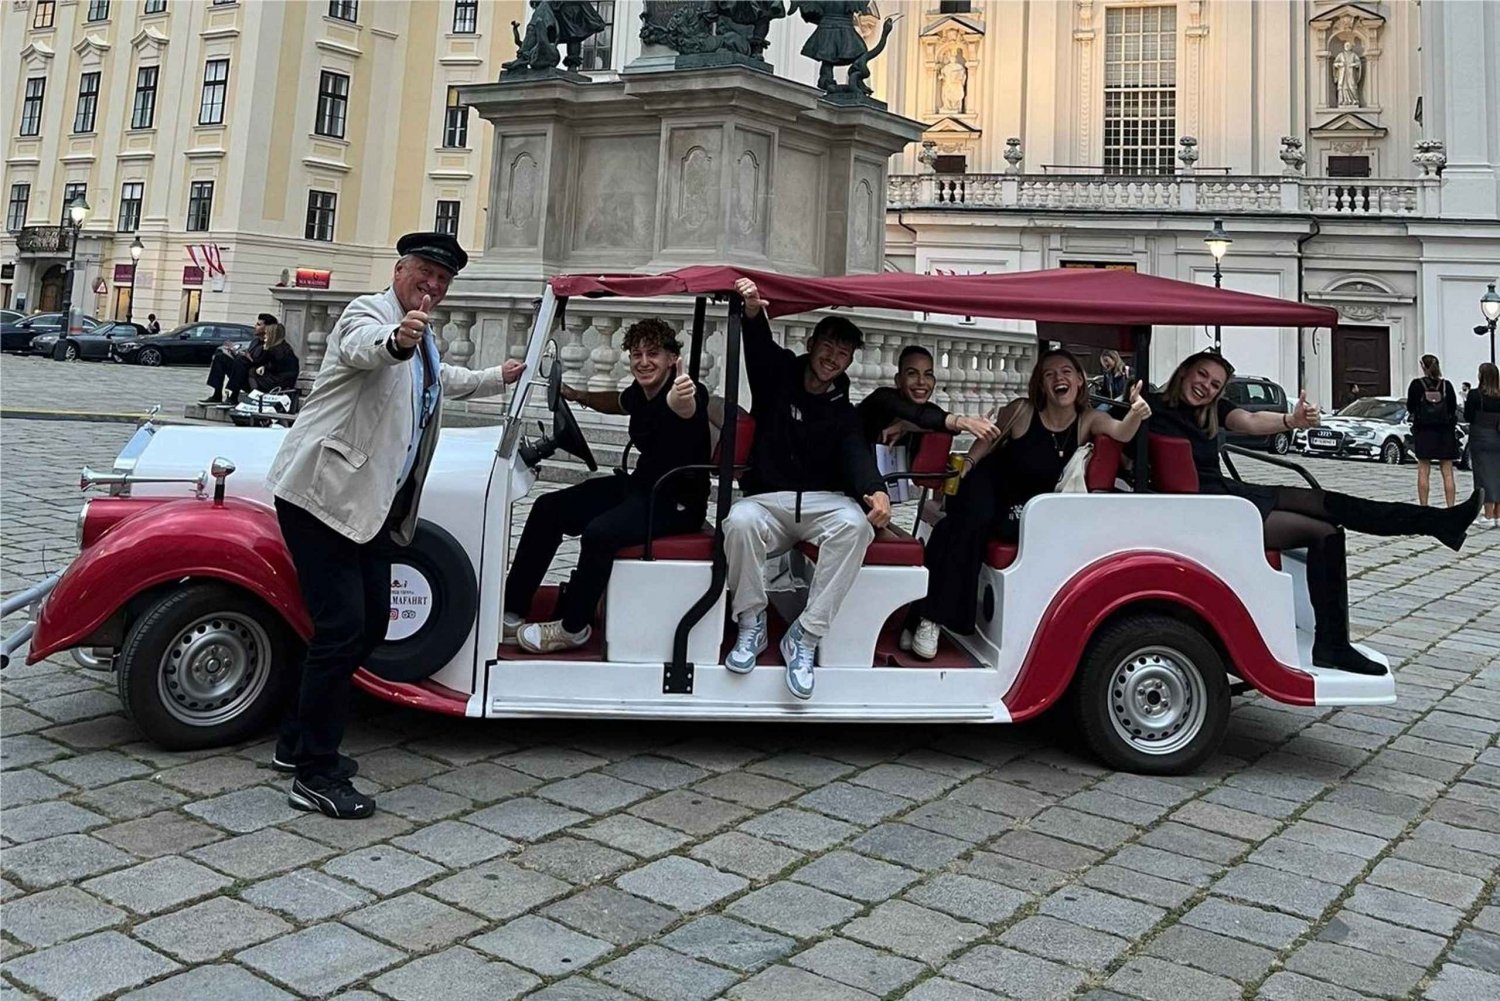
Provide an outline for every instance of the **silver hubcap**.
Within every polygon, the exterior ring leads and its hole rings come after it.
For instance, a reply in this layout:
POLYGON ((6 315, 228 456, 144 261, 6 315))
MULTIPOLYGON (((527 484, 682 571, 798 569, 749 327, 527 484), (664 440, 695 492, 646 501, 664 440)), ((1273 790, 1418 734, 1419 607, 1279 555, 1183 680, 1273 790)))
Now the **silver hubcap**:
POLYGON ((1397 464, 1400 458, 1400 454, 1398 446, 1392 445, 1387 445, 1384 450, 1385 460, 1388 464, 1397 464))
POLYGON ((1138 651, 1122 661, 1115 670, 1109 692, 1111 720, 1117 734, 1135 749, 1153 755, 1170 754, 1188 745, 1202 729, 1206 707, 1206 689, 1198 668, 1179 651, 1158 647, 1138 651))
POLYGON ((67 360, 75 360, 78 356, 78 352, 76 347, 69 345, 65 351, 65 356, 67 360))
POLYGON ((160 364, 160 358, 158 353, 154 351, 145 351, 141 357, 141 363, 147 366, 155 366, 160 364))
POLYGON ((163 656, 158 677, 159 693, 164 707, 176 719, 191 726, 215 726, 235 718, 258 698, 268 682, 271 655, 269 638, 259 623, 236 612, 202 617, 180 632, 163 656))

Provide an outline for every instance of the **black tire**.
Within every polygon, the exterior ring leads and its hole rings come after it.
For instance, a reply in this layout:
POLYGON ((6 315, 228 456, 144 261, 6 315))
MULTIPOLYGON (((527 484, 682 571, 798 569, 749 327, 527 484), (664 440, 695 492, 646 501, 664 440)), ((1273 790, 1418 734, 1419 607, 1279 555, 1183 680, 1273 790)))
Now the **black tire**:
POLYGON ((81 352, 77 342, 69 341, 62 346, 61 360, 68 361, 76 361, 80 358, 81 352))
MULTIPOLYGON (((447 531, 427 521, 419 521, 412 544, 393 553, 393 565, 409 567, 430 594, 425 621, 410 635, 383 643, 372 653, 365 666, 374 674, 390 681, 411 682, 425 679, 447 664, 465 643, 475 623, 478 609, 478 587, 474 568, 462 545, 447 531)), ((419 613, 419 607, 401 607, 396 604, 397 596, 393 595, 393 609, 419 613)), ((405 573, 393 569, 393 579, 405 573)))
POLYGON ((1380 458, 1381 463, 1392 465, 1401 465, 1405 459, 1402 443, 1397 438, 1389 438, 1382 444, 1380 458))
POLYGON ((265 732, 282 707, 290 680, 295 677, 300 645, 284 620, 266 605, 233 586, 212 582, 193 583, 155 599, 132 623, 116 660, 118 693, 126 711, 148 738, 167 750, 186 750, 231 745, 265 732))
POLYGON ((1274 454, 1284 456, 1291 450, 1291 434, 1287 432, 1283 432, 1272 437, 1269 446, 1269 450, 1274 454))
POLYGON ((139 351, 136 359, 138 364, 149 367, 158 367, 164 364, 164 357, 159 349, 152 347, 146 347, 139 351))
POLYGON ((1216 752, 1227 732, 1230 696, 1224 662, 1215 646, 1196 628, 1166 615, 1142 612, 1117 618, 1092 636, 1074 681, 1074 708, 1082 734, 1092 750, 1110 767, 1141 774, 1170 775, 1190 773, 1216 752), (1159 733, 1145 728, 1147 721, 1164 725, 1159 733))

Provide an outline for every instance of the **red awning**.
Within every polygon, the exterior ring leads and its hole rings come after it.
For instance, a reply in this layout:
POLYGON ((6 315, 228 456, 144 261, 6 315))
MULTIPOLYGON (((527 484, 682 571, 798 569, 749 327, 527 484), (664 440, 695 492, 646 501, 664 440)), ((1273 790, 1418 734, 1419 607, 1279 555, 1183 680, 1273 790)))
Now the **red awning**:
POLYGON ((642 297, 713 294, 732 291, 736 278, 755 280, 774 317, 836 306, 1065 323, 1122 326, 1145 325, 1211 325, 1271 327, 1332 327, 1338 319, 1333 309, 1120 270, 1062 269, 1015 273, 950 276, 886 273, 825 278, 794 277, 736 267, 716 265, 691 267, 655 275, 617 274, 555 276, 549 283, 557 296, 642 297))

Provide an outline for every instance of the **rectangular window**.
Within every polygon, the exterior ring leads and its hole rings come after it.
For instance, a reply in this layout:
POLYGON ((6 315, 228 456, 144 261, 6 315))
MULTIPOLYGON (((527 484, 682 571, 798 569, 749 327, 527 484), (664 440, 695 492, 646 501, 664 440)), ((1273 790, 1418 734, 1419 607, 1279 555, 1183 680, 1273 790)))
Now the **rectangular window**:
POLYGON ((33 22, 33 29, 45 29, 54 27, 55 9, 55 0, 36 0, 33 22))
POLYGON ((330 0, 328 12, 329 17, 353 23, 358 21, 358 0, 330 0))
POLYGON ((159 68, 154 66, 139 67, 132 111, 131 129, 148 129, 154 127, 154 114, 156 102, 159 68))
POLYGON ((583 42, 581 48, 582 64, 580 68, 585 71, 599 71, 612 69, 612 50, 615 0, 599 0, 595 5, 600 18, 605 22, 605 27, 600 31, 583 42))
POLYGON ((143 182, 125 182, 122 187, 117 228, 119 232, 134 232, 139 229, 141 216, 144 186, 143 182))
POLYGON ((1328 156, 1327 167, 1327 175, 1332 178, 1366 178, 1370 176, 1370 158, 1366 156, 1340 156, 1328 156))
POLYGON ((27 78, 23 102, 19 135, 24 136, 36 136, 39 132, 39 126, 42 113, 46 81, 46 77, 27 78))
POLYGON ((940 0, 938 7, 940 14, 964 14, 972 12, 972 4, 971 0, 940 0))
POLYGON ((1173 5, 1106 9, 1104 112, 1104 166, 1106 174, 1173 174, 1176 134, 1175 54, 1176 48, 1176 9, 1173 5))
POLYGON ((453 18, 452 31, 457 34, 477 32, 477 22, 478 0, 455 0, 453 18))
POLYGON ((447 148, 467 148, 467 135, 469 107, 458 101, 458 91, 456 87, 449 87, 444 129, 443 146, 447 148))
POLYGON ((206 62, 200 108, 199 125, 223 124, 229 72, 229 59, 211 59, 206 62))
POLYGON ((78 98, 73 129, 73 133, 90 133, 94 131, 98 100, 100 76, 100 72, 88 72, 81 75, 78 98))
POLYGON ((24 227, 29 207, 30 183, 15 183, 11 187, 6 220, 6 227, 8 232, 16 232, 24 227))
POLYGON ((337 72, 323 71, 320 78, 319 94, 314 131, 318 135, 337 138, 344 138, 350 82, 349 76, 337 72))
POLYGON ((439 200, 436 204, 436 214, 434 230, 441 233, 457 236, 460 216, 460 202, 455 200, 439 200))
POLYGON ((110 4, 109 0, 90 0, 87 10, 86 17, 86 22, 95 22, 104 21, 109 18, 109 14, 110 4))
POLYGON ((86 182, 70 182, 65 184, 63 192, 61 217, 61 225, 68 226, 71 222, 69 214, 69 208, 75 199, 80 196, 86 197, 86 182))
POLYGON ((148 15, 154 14, 165 13, 167 6, 167 0, 145 0, 143 9, 143 13, 148 15))
POLYGON ((305 235, 305 239, 327 242, 333 242, 336 205, 336 194, 332 192, 309 190, 305 235))
POLYGON ((186 224, 186 231, 200 232, 209 231, 213 197, 213 181, 196 181, 191 183, 186 224))

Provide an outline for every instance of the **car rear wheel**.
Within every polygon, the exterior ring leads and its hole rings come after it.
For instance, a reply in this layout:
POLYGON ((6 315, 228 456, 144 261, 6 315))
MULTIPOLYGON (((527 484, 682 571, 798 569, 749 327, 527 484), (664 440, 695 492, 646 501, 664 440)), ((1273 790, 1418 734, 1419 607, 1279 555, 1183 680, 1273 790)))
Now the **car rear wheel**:
POLYGON ((1401 443, 1393 438, 1385 441, 1381 449, 1381 461, 1386 464, 1398 465, 1403 463, 1403 451, 1401 443))
POLYGON ((1116 619, 1091 638, 1075 682, 1074 706, 1082 734, 1092 750, 1111 767, 1143 774, 1181 774, 1193 771, 1215 752, 1226 735, 1229 707, 1229 686, 1223 661, 1214 645, 1195 627, 1161 614, 1139 613, 1116 619))
POLYGON ((242 591, 219 583, 197 583, 169 593, 152 603, 132 624, 116 663, 119 695, 126 710, 147 737, 166 749, 179 750, 221 746, 251 738, 266 729, 281 706, 297 646, 294 636, 279 615, 242 591))
POLYGON ((74 342, 69 342, 65 343, 62 353, 63 360, 70 361, 77 361, 80 355, 79 346, 74 342))
POLYGON ((148 347, 140 350, 137 357, 138 363, 145 366, 156 367, 162 365, 164 360, 162 354, 159 349, 152 347, 148 347))
POLYGON ((1283 432, 1274 436, 1271 440, 1270 447, 1271 452, 1278 455, 1286 455, 1289 451, 1291 447, 1291 437, 1290 433, 1283 432))

